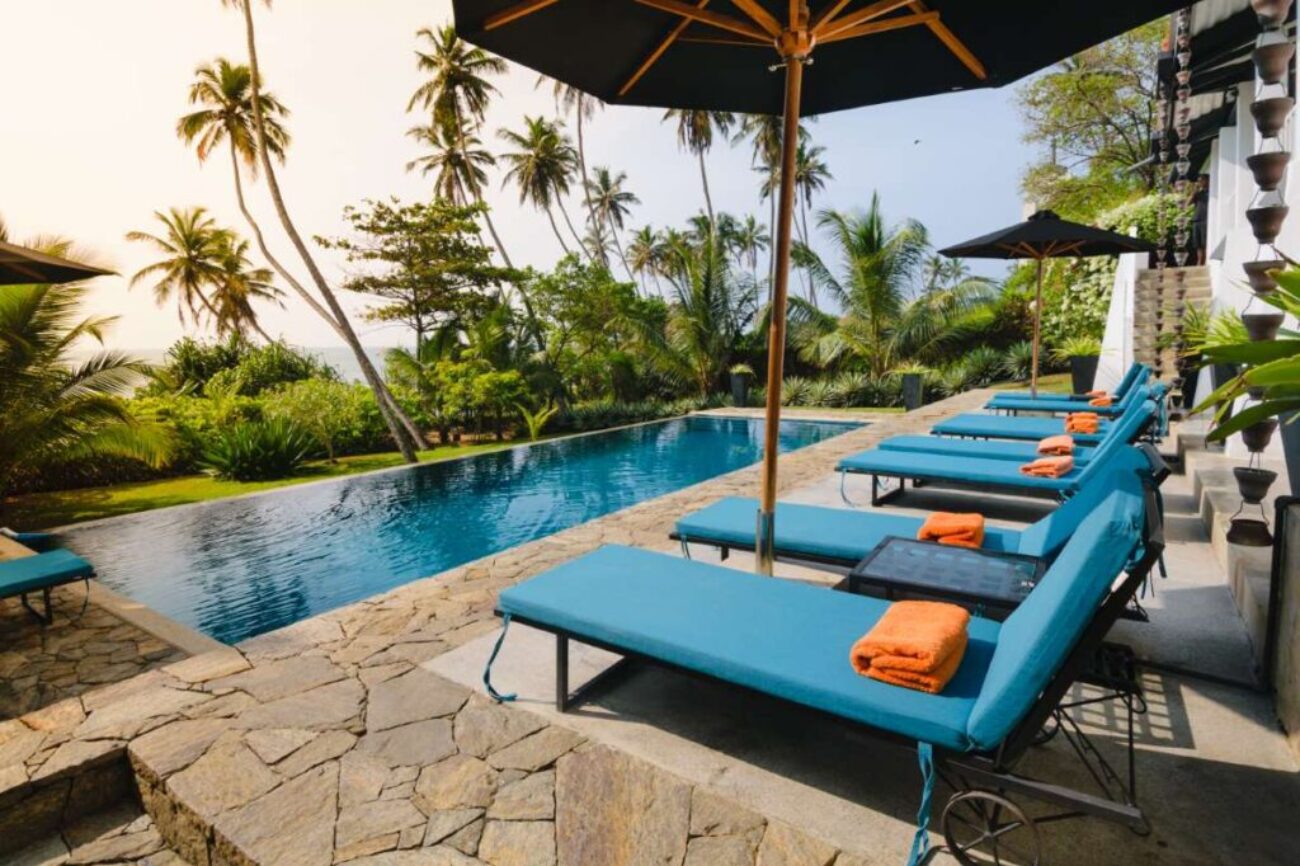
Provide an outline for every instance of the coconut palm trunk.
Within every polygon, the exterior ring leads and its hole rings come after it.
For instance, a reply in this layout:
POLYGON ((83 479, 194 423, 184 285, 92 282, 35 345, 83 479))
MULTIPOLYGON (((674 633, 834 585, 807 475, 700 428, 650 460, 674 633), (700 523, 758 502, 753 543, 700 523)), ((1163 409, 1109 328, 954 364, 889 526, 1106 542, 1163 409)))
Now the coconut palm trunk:
POLYGON ((704 149, 697 149, 697 153, 708 219, 712 231, 715 224, 714 210, 711 195, 707 174, 705 155, 704 149))
POLYGON ((618 230, 611 217, 608 222, 617 253, 622 264, 630 280, 635 284, 637 281, 633 272, 629 265, 618 234, 618 230))
MULTIPOLYGON (((576 102, 578 158, 580 175, 588 217, 593 228, 599 224, 592 202, 585 157, 584 127, 585 95, 580 93, 576 102)), ((603 249, 601 258, 604 259, 603 249)))
POLYGON ((577 242, 579 248, 584 254, 588 260, 594 262, 594 257, 590 250, 586 249, 581 237, 577 232, 568 214, 561 197, 557 193, 556 200, 556 204, 562 216, 565 223, 577 242))
POLYGON ((554 219, 553 213, 548 206, 545 210, 548 220, 553 231, 566 256, 572 253, 567 245, 562 234, 558 228, 558 225, 554 219))
POLYGON ((415 446, 423 437, 387 389, 361 344, 342 307, 328 285, 290 216, 282 195, 266 143, 260 94, 260 68, 257 54, 251 0, 239 0, 244 14, 246 37, 251 77, 251 92, 255 131, 258 141, 258 151, 274 206, 280 221, 332 315, 337 328, 356 358, 363 375, 376 397, 377 403, 404 460, 409 463, 418 462, 415 446))

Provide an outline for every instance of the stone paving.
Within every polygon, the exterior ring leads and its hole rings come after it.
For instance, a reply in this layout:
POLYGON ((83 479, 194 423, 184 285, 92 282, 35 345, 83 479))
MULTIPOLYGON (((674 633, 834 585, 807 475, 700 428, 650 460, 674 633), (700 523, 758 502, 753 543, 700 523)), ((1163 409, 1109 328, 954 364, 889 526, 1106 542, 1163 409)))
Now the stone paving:
POLYGON ((187 866, 186 861, 167 848, 152 819, 134 804, 123 804, 73 822, 62 831, 18 852, 6 862, 11 866, 93 866, 98 863, 107 866, 187 866))
MULTIPOLYGON (((617 751, 585 742, 574 732, 515 707, 499 707, 418 665, 496 629, 492 606, 498 590, 607 542, 665 549, 674 518, 726 495, 755 495, 759 471, 753 466, 248 641, 236 649, 204 653, 0 724, 0 854, 41 839, 72 817, 129 796, 132 784, 167 844, 195 866, 250 864, 489 864, 499 866, 654 863, 848 866, 868 862, 617 751)), ((827 475, 841 456, 868 447, 884 436, 927 429, 937 418, 982 405, 988 393, 974 391, 907 415, 875 417, 872 425, 782 457, 782 491, 827 475)))

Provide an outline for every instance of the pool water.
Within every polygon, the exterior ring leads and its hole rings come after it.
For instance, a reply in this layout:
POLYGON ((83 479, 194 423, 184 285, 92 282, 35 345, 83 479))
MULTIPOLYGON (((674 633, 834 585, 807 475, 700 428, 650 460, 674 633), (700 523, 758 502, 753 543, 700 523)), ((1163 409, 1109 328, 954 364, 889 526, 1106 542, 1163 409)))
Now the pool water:
MULTIPOLYGON (((760 420, 692 416, 404 469, 300 486, 253 496, 142 513, 72 528, 63 535, 66 545, 92 561, 103 584, 178 621, 230 644, 757 462, 763 449, 760 420)), ((790 420, 781 424, 780 449, 785 452, 833 437, 858 425, 790 420)))

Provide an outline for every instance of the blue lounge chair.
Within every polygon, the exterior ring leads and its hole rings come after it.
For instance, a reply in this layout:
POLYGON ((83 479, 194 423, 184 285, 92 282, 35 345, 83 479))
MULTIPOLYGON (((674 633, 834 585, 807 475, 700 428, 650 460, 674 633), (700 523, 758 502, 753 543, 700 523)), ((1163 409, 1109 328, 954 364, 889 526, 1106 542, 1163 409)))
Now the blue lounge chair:
POLYGON ((89 562, 65 549, 59 549, 24 557, 0 561, 0 598, 21 597, 22 604, 29 612, 47 626, 53 621, 51 590, 58 586, 79 581, 86 582, 87 598, 82 607, 83 614, 89 595, 89 580, 95 576, 94 569, 89 562), (38 612, 28 601, 28 593, 42 592, 44 604, 44 614, 38 612))
POLYGON ((5 527, 0 527, 0 535, 18 543, 36 552, 42 552, 52 549, 56 543, 56 538, 53 534, 42 532, 21 532, 5 527))
POLYGON ((1045 494, 1064 499, 1078 492, 1088 479, 1102 472, 1109 461, 1139 435, 1140 431, 1152 421, 1157 411, 1154 403, 1147 401, 1139 410, 1128 414, 1118 422, 1106 441, 1099 445, 1086 465, 1077 466, 1060 478, 1031 477, 1020 472, 1021 464, 1005 459, 981 459, 955 455, 873 449, 842 459, 837 467, 841 473, 841 492, 846 502, 853 504, 845 493, 844 482, 849 474, 871 475, 871 502, 877 506, 902 493, 908 479, 925 483, 946 483, 1017 494, 1045 494), (880 478, 895 478, 900 481, 898 487, 882 493, 880 478))
MULTIPOLYGON (((911 516, 778 502, 776 513, 775 555, 780 560, 845 575, 888 536, 915 538, 925 518, 911 516)), ((1168 474, 1168 469, 1153 450, 1126 449, 1116 456, 1106 472, 1093 478, 1061 506, 1024 529, 986 526, 983 548, 991 551, 1015 553, 1053 561, 1082 521, 1110 491, 1121 487, 1139 493, 1145 484, 1156 488, 1168 474)), ((678 520, 671 538, 681 543, 683 552, 689 559, 691 543, 721 549, 724 560, 731 549, 753 551, 755 542, 757 499, 728 497, 678 520)))
MULTIPOLYGON (((1073 394, 1057 392, 1039 392, 1036 396, 1027 390, 1001 392, 995 395, 986 408, 999 408, 998 404, 1002 402, 1021 402, 1025 400, 1071 401, 1078 403, 1087 403, 1091 398, 1084 394, 1073 394)), ((1139 362, 1134 362, 1111 394, 1117 401, 1123 399, 1132 388, 1146 384, 1150 375, 1150 368, 1139 362)))
MULTIPOLYGON (((1038 837, 1035 822, 1089 814, 1144 829, 1145 818, 1126 787, 1105 782, 1090 763, 1088 768, 1105 790, 1103 795, 1076 791, 1016 773, 1016 764, 1048 720, 1069 721, 1059 704, 1076 678, 1086 674, 1105 637, 1163 546, 1157 516, 1147 497, 1116 489, 1089 514, 1031 595, 1002 623, 975 616, 969 626, 970 645, 954 678, 940 694, 925 694, 857 676, 847 660, 849 649, 889 608, 883 600, 774 579, 631 548, 605 547, 501 592, 497 606, 506 623, 483 677, 490 696, 509 701, 491 686, 492 664, 513 620, 556 635, 556 707, 563 712, 611 685, 635 662, 646 662, 740 687, 792 703, 900 743, 915 743, 925 783, 912 862, 917 862, 928 846, 929 804, 937 772, 958 790, 948 801, 940 825, 951 840, 961 803, 990 808, 1001 802, 1038 837), (570 691, 568 653, 570 639, 620 654, 624 661, 575 691, 570 691), (1052 816, 1029 817, 1006 796, 1037 797, 1062 811, 1052 816)), ((1082 761, 1096 760, 1088 749, 1075 749, 1082 761)))
POLYGON ((990 410, 1015 415, 1021 412, 1051 413, 1062 414, 1073 412, 1094 412, 1103 417, 1113 417, 1121 415, 1132 404, 1146 398, 1141 392, 1146 391, 1147 372, 1142 372, 1138 377, 1139 381, 1121 396, 1114 400, 1110 406, 1091 406, 1088 398, 1050 398, 1043 396, 1036 398, 1025 395, 998 395, 984 407, 990 410))
MULTIPOLYGON (((987 414, 975 412, 958 414, 931 427, 931 434, 938 436, 983 439, 1001 439, 1021 441, 1035 441, 1064 432, 1064 420, 1060 418, 1041 418, 987 414)), ((1157 423, 1147 431, 1154 437, 1165 436, 1167 420, 1163 406, 1169 390, 1164 383, 1154 383, 1150 388, 1149 399, 1156 401, 1158 409, 1157 423)), ((1116 419, 1100 419, 1098 434, 1071 434, 1078 445, 1097 445, 1106 439, 1116 419)), ((1135 400, 1126 406, 1126 413, 1141 410, 1143 401, 1135 400)))

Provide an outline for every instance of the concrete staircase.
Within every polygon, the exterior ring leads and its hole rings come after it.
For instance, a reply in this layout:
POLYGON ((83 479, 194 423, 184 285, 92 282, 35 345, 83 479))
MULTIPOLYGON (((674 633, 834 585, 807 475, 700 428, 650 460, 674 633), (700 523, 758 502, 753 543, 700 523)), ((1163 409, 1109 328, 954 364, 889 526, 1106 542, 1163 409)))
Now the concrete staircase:
POLYGON ((1207 304, 1211 297, 1211 287, 1208 269, 1204 267, 1182 268, 1166 268, 1162 282, 1158 270, 1151 269, 1139 272, 1134 298, 1134 345, 1135 359, 1152 367, 1160 380, 1171 381, 1177 376, 1177 357, 1172 348, 1160 348, 1161 335, 1176 333, 1181 324, 1182 317, 1188 303, 1207 304))

